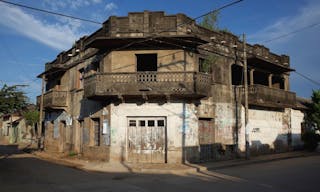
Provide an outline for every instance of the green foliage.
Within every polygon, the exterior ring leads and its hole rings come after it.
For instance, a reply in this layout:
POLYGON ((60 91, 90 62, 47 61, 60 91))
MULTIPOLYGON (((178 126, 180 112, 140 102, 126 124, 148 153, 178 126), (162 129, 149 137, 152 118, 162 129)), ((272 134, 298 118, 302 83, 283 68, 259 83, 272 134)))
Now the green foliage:
POLYGON ((319 140, 320 142, 320 138, 319 134, 318 134, 313 130, 309 130, 311 131, 305 131, 307 132, 303 133, 302 138, 303 143, 304 141, 304 145, 305 149, 311 150, 315 150, 317 148, 318 144, 319 140))
POLYGON ((22 114, 26 121, 26 124, 32 126, 34 126, 39 120, 39 111, 35 110, 31 110, 23 112, 23 114, 22 114))
POLYGON ((315 126, 315 129, 320 129, 320 90, 314 90, 312 96, 311 95, 312 102, 309 107, 309 110, 307 114, 307 120, 308 124, 315 126))
POLYGON ((215 63, 217 59, 217 56, 215 55, 210 55, 208 56, 203 60, 200 62, 200 67, 199 71, 201 72, 210 73, 212 72, 212 67, 215 63))
POLYGON ((69 155, 70 157, 77 156, 79 154, 76 152, 72 151, 68 153, 70 154, 69 155))
POLYGON ((203 20, 198 24, 201 26, 208 29, 213 30, 218 30, 218 24, 217 26, 218 20, 218 18, 219 12, 213 12, 203 17, 203 20))
POLYGON ((6 114, 15 112, 20 110, 27 106, 27 97, 26 97, 24 92, 18 89, 19 85, 7 86, 6 84, 1 88, 0 93, 0 114, 6 114))
POLYGON ((219 16, 219 12, 215 11, 216 12, 213 12, 203 17, 203 18, 199 24, 201 26, 208 29, 213 31, 217 31, 229 33, 233 33, 228 29, 226 28, 220 29, 218 25, 219 16))

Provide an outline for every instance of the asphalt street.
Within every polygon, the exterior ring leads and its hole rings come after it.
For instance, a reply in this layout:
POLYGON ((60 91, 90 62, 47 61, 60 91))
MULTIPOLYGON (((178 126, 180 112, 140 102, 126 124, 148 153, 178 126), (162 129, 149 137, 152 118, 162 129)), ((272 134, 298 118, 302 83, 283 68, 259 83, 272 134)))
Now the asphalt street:
POLYGON ((126 173, 107 173, 89 172, 41 160, 29 154, 21 153, 13 148, 9 149, 6 146, 0 146, 0 192, 6 192, 21 191, 25 192, 42 191, 52 191, 56 192, 65 191, 88 191, 92 192, 99 191, 150 191, 154 192, 159 191, 226 191, 306 191, 319 191, 318 186, 320 167, 320 156, 313 156, 296 158, 234 167, 191 174, 148 174, 126 173))

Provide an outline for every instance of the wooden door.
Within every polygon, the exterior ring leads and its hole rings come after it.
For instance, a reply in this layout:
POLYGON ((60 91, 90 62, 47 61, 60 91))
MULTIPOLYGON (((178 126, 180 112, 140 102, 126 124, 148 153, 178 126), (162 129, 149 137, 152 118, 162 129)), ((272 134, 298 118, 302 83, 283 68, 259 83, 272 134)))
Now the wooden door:
POLYGON ((165 146, 165 136, 166 122, 164 117, 133 117, 128 119, 128 161, 131 162, 156 163, 165 163, 165 155, 166 151, 165 146))

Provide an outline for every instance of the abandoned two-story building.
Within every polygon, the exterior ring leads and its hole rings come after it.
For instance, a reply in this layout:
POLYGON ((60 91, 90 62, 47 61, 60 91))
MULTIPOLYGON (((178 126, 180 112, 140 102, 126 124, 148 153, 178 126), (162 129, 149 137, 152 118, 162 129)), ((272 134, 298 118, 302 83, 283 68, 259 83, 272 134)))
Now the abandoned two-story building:
MULTIPOLYGON (((46 64, 44 72, 39 75, 45 82, 45 90, 42 102, 39 96, 38 101, 44 108, 45 151, 76 152, 87 158, 114 161, 161 163, 171 163, 217 159, 229 152, 243 151, 245 138, 243 96, 243 43, 235 36, 229 33, 209 30, 198 25, 190 18, 183 14, 166 15, 162 12, 144 12, 130 13, 125 17, 112 16, 104 22, 102 27, 92 34, 81 38, 67 51, 60 53, 55 60, 46 64)), ((265 46, 246 44, 248 69, 250 142, 252 152, 267 152, 287 150, 288 148, 300 145, 301 122, 303 121, 303 113, 296 107, 296 94, 290 91, 289 82, 290 68, 288 56, 271 53, 265 46)))

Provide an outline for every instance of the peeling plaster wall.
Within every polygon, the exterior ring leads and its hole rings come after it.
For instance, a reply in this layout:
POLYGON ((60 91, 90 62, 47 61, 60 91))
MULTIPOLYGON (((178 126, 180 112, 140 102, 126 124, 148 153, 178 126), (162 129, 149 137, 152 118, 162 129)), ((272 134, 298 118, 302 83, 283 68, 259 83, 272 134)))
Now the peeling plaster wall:
MULTIPOLYGON (((280 111, 276 111, 257 109, 249 109, 249 122, 248 126, 249 136, 251 151, 253 154, 258 153, 266 153, 274 151, 284 151, 288 149, 288 134, 290 130, 290 114, 288 110, 280 111)), ((245 151, 245 128, 244 111, 244 107, 242 107, 241 122, 241 126, 239 134, 239 144, 240 150, 245 151)))
POLYGON ((220 143, 226 145, 231 145, 235 143, 234 140, 235 121, 234 112, 234 107, 232 103, 216 103, 215 106, 215 129, 216 127, 215 134, 215 143, 220 143))
POLYGON ((183 133, 185 133, 185 147, 194 146, 198 146, 198 119, 196 115, 196 108, 194 104, 172 103, 168 103, 161 105, 154 103, 147 103, 140 105, 127 103, 123 103, 118 105, 111 105, 111 149, 111 160, 119 160, 121 157, 121 152, 122 148, 126 149, 127 145, 127 140, 126 136, 127 128, 127 117, 166 117, 167 129, 168 160, 168 163, 172 163, 181 162, 182 154, 182 149, 181 151, 183 133))
POLYGON ((195 65, 197 57, 194 53, 181 50, 136 50, 132 51, 114 51, 105 56, 103 69, 106 70, 103 72, 136 72, 136 63, 137 61, 136 54, 157 54, 157 58, 158 72, 177 71, 193 71, 197 70, 195 65), (185 63, 186 60, 186 65, 185 63))
POLYGON ((291 126, 292 140, 292 144, 294 148, 301 148, 303 147, 303 143, 301 139, 301 123, 305 122, 304 121, 304 113, 299 110, 291 109, 291 126))
MULTIPOLYGON (((59 126, 60 121, 65 121, 66 123, 66 129, 72 129, 72 119, 71 115, 70 115, 64 111, 60 111, 62 112, 56 112, 46 113, 45 121, 45 125, 46 129, 45 136, 46 143, 45 144, 45 149, 51 151, 57 151, 57 150, 62 152, 64 144, 64 139, 60 134, 61 132, 59 126)), ((72 134, 72 130, 69 130, 71 135, 72 134)))

